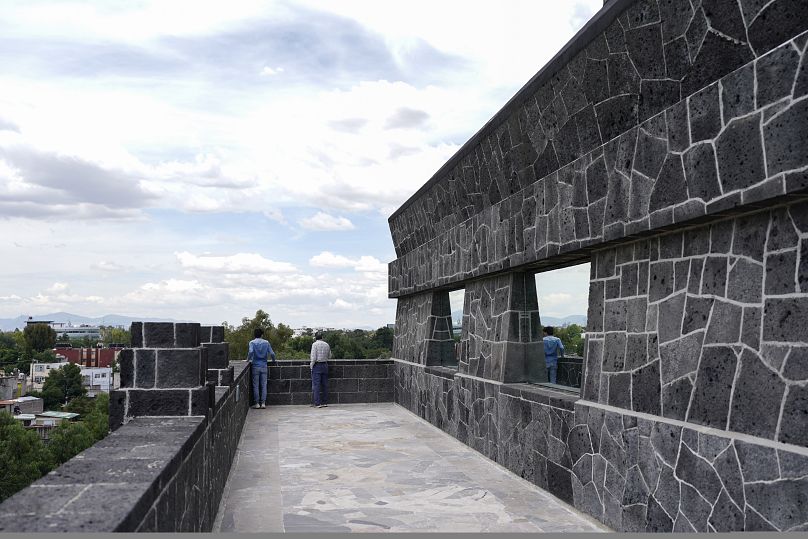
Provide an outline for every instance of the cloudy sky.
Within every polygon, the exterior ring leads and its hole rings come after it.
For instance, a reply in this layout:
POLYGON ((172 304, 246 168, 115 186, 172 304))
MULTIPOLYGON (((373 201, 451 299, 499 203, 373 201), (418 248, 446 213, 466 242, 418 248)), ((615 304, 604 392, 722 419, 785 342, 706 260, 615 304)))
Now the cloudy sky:
MULTIPOLYGON (((172 0, 124 2, 5 0, 0 5, 0 270, 0 318, 65 310, 87 316, 118 314, 233 323, 263 307, 277 323, 342 326, 379 326, 394 320, 395 301, 387 299, 386 264, 395 257, 386 218, 421 185, 528 80, 599 8, 603 0, 412 1, 400 3, 355 0, 241 1, 172 0)), ((568 300, 586 288, 543 290, 545 314, 577 314, 585 311, 568 300)))

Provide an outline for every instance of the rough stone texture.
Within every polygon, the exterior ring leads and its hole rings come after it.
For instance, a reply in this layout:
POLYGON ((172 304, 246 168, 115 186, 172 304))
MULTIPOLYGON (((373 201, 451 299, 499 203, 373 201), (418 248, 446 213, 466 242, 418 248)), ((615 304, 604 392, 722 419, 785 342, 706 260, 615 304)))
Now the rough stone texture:
MULTIPOLYGON (((130 329, 133 336, 133 348, 123 350, 119 357, 121 368, 121 388, 110 394, 110 428, 114 430, 136 417, 157 416, 193 416, 206 415, 215 402, 215 385, 228 386, 234 381, 227 364, 228 344, 222 343, 200 346, 200 325, 195 323, 166 323, 134 322, 130 329), (211 375, 208 370, 208 358, 212 351, 217 370, 211 375)), ((206 332, 206 338, 214 338, 215 325, 206 332)))
MULTIPOLYGON (((404 304, 437 291, 466 287, 464 349, 457 373, 427 372, 415 355, 396 357, 413 363, 396 363, 396 401, 484 454, 621 531, 682 531, 796 530, 807 525, 808 509, 798 490, 808 469, 785 473, 778 454, 805 457, 808 383, 808 162, 808 77, 806 71, 808 4, 794 0, 639 0, 608 3, 571 47, 566 48, 388 220, 398 258, 389 265, 389 295, 404 304), (546 390, 499 382, 540 381, 524 369, 521 378, 505 376, 499 343, 510 338, 505 306, 512 281, 525 272, 561 267, 591 260, 590 292, 582 400, 559 422, 548 410, 546 390), (591 452, 581 452, 581 427, 586 425, 591 452)), ((399 309, 396 328, 425 322, 427 315, 399 309)), ((539 352, 522 363, 539 361, 539 352)), ((418 337, 407 342, 417 351, 418 337)))
POLYGON ((773 531, 793 530, 808 525, 808 450, 782 444, 778 450, 741 441, 736 434, 715 430, 698 432, 660 417, 652 419, 585 401, 575 402, 576 396, 525 384, 498 384, 460 374, 435 373, 417 364, 395 360, 395 402, 416 414, 506 468, 620 531, 753 531, 765 525, 773 531))
POLYGON ((529 273, 512 273, 505 276, 477 281, 469 284, 465 290, 463 318, 459 357, 459 372, 501 381, 518 382, 528 380, 546 381, 536 287, 533 275, 529 273))
POLYGON ((436 291, 409 297, 398 302, 396 318, 402 322, 396 329, 393 346, 393 355, 427 365, 437 365, 452 366, 457 365, 452 329, 451 310, 448 291, 436 291))
POLYGON ((199 417, 137 417, 67 462, 0 504, 0 532, 205 532, 212 528, 248 410, 249 365, 241 362, 233 366, 239 371, 233 384, 217 392, 215 405, 199 417))
POLYGON ((795 435, 792 418, 801 416, 796 395, 808 380, 808 368, 802 367, 808 333, 808 294, 796 290, 801 270, 796 257, 782 257, 778 254, 797 252, 805 235, 797 226, 805 209, 804 204, 793 204, 596 252, 593 257, 590 290, 589 316, 601 322, 590 326, 587 365, 600 365, 600 370, 585 373, 592 383, 585 384, 582 396, 588 400, 614 405, 625 409, 657 414, 672 418, 761 437, 806 446, 806 436, 795 435), (625 326, 623 311, 610 307, 625 300, 605 297, 605 284, 628 273, 633 277, 638 268, 648 276, 648 293, 632 296, 637 311, 657 311, 657 319, 625 326), (599 390, 625 372, 634 378, 632 400, 614 399, 599 390), (777 256, 776 287, 767 277, 766 265, 777 256), (777 347, 778 359, 772 358, 772 347, 777 347), (793 368, 789 367, 786 357, 794 357, 793 368), (650 343, 659 342, 659 353, 650 343))
MULTIPOLYGON (((372 360, 331 359, 328 363, 328 404, 347 403, 372 403, 393 401, 393 360, 372 360)), ((311 404, 312 397, 311 373, 308 360, 283 360, 269 366, 267 396, 267 403, 271 405, 311 404)))
POLYGON ((199 331, 201 343, 224 343, 224 326, 201 326, 199 331))
MULTIPOLYGON (((229 343, 223 342, 221 343, 202 343, 202 347, 208 350, 208 369, 222 369, 227 367, 230 359, 229 354, 229 343)), ((240 360, 244 358, 239 358, 240 360)))
MULTIPOLYGON (((742 36, 736 44, 709 30, 698 41, 703 47, 742 47, 745 59, 739 62, 710 52, 712 78, 666 104, 647 117, 637 118, 594 145, 584 145, 568 126, 580 121, 587 108, 570 115, 558 128, 559 117, 553 104, 564 97, 542 90, 478 144, 466 150, 458 164, 390 218, 390 225, 399 258, 390 264, 390 297, 401 297, 439 287, 450 286, 528 264, 552 266, 567 260, 585 260, 600 244, 640 234, 649 235, 670 227, 762 206, 788 194, 804 193, 808 187, 803 170, 808 164, 804 128, 808 121, 808 103, 797 94, 797 57, 804 64, 804 33, 755 59, 745 40, 739 12, 734 33, 742 36), (787 91, 753 84, 755 73, 772 73, 787 91), (522 146, 533 144, 533 136, 543 151, 522 152, 522 146), (775 104, 766 103, 765 92, 775 92, 778 100, 775 104), (551 165, 539 165, 550 151, 554 155, 551 165), (535 161, 519 163, 527 155, 535 161), (712 39, 727 43, 710 45, 712 39)), ((637 34, 638 43, 649 43, 641 34, 660 23, 625 31, 637 34)), ((576 70, 570 70, 562 87, 576 84, 576 70)), ((734 2, 717 11, 739 11, 734 2)), ((694 16, 711 20, 699 9, 694 16)), ((577 134, 588 128, 579 123, 577 134)), ((665 65, 660 59, 651 65, 665 65)))

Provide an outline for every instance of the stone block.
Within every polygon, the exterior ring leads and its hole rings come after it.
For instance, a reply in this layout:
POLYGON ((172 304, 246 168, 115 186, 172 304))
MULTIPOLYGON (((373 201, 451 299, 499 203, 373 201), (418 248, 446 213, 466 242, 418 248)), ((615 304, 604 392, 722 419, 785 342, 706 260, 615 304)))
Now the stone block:
POLYGON ((142 322, 143 332, 143 348, 175 348, 175 327, 174 323, 166 322, 142 322))
POLYGON ((131 349, 124 349, 119 353, 118 360, 120 368, 120 388, 129 388, 134 387, 134 374, 135 370, 134 361, 134 351, 131 349))
POLYGON ((133 348, 139 348, 143 346, 143 322, 133 322, 130 326, 131 344, 133 348))
POLYGON ((134 349, 135 370, 135 374, 133 387, 140 388, 153 388, 155 385, 156 351, 151 349, 134 349))
POLYGON ((729 426, 731 430, 771 439, 775 433, 782 400, 785 389, 785 385, 778 375, 766 367, 757 354, 749 349, 745 349, 740 358, 740 369, 732 399, 729 426))
POLYGON ((808 121, 808 102, 802 100, 792 104, 785 110, 763 127, 763 134, 765 143, 768 171, 771 176, 785 171, 801 168, 808 164, 808 151, 805 136, 804 127, 808 121))
POLYGON ((754 80, 755 76, 754 69, 754 65, 750 64, 743 67, 729 74, 721 79, 723 112, 724 112, 724 121, 728 122, 734 118, 745 115, 751 112, 755 109, 755 103, 754 80))
POLYGON ((202 347, 208 350, 208 369, 226 369, 229 363, 229 343, 203 343, 202 347))
POLYGON ((224 326, 200 326, 200 343, 224 343, 224 326))
POLYGON ((661 393, 659 369, 659 361, 655 361, 630 374, 632 386, 631 395, 632 402, 630 407, 635 411, 657 415, 661 415, 661 393))
POLYGON ((763 341, 784 342, 808 342, 808 297, 788 297, 786 298, 770 298, 765 300, 763 323, 763 341))
POLYGON ((805 428, 808 423, 808 388, 797 386, 790 386, 783 405, 783 415, 780 427, 779 440, 786 443, 808 447, 808 429, 805 428))
POLYGON ((688 421, 720 429, 726 428, 733 383, 737 366, 737 358, 734 351, 728 347, 704 347, 696 378, 692 404, 687 417, 688 421))
POLYGON ((128 417, 157 416, 186 416, 191 415, 191 399, 192 391, 203 391, 207 397, 207 388, 197 388, 196 390, 184 389, 159 389, 147 390, 135 389, 127 390, 127 399, 128 405, 126 415, 128 417))
POLYGON ((200 325, 197 323, 175 323, 175 348, 189 348, 198 347, 200 344, 200 325))
POLYGON ((187 388, 198 387, 205 382, 207 367, 204 363, 202 349, 194 348, 190 349, 163 349, 157 350, 156 359, 157 364, 156 373, 156 388, 187 388))
POLYGON ((791 95, 794 79, 800 60, 800 55, 789 43, 785 43, 776 49, 758 59, 755 63, 755 67, 757 83, 757 106, 760 108, 791 95))

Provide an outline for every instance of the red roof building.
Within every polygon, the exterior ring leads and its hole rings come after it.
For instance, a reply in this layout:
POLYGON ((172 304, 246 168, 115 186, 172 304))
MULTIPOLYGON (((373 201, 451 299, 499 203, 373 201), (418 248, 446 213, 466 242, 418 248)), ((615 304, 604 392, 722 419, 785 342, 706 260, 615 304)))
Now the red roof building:
POLYGON ((58 346, 52 350, 56 355, 65 357, 68 362, 87 367, 110 367, 117 358, 119 352, 123 349, 122 347, 104 348, 82 348, 62 347, 58 346))

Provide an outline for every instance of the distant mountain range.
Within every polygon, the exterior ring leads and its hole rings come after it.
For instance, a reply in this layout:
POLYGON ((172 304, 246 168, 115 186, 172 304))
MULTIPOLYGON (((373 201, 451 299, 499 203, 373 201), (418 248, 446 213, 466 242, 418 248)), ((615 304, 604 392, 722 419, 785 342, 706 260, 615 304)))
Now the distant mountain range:
MULTIPOLYGON (((133 321, 168 322, 181 322, 178 320, 148 317, 132 317, 112 314, 94 318, 63 312, 52 313, 32 316, 33 320, 44 320, 63 323, 70 323, 73 325, 79 325, 84 324, 96 326, 102 325, 107 326, 122 326, 127 329, 133 321)), ((24 328, 28 317, 27 315, 22 315, 15 318, 5 319, 0 319, 0 331, 11 331, 24 328)))
MULTIPOLYGON (((585 327, 587 319, 586 315, 570 315, 562 318, 550 316, 541 315, 541 324, 547 326, 564 326, 572 324, 576 324, 585 327)), ((452 320, 457 321, 462 319, 462 310, 452 311, 452 320)))

